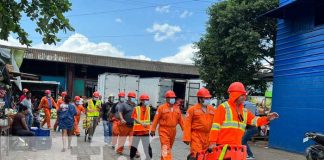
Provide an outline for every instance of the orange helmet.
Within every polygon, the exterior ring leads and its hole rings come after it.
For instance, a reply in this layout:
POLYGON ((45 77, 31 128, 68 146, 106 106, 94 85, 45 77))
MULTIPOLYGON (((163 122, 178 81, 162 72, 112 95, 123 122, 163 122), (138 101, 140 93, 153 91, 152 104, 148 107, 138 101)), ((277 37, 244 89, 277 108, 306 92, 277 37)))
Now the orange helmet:
POLYGON ((65 91, 61 93, 61 96, 64 97, 67 95, 67 92, 65 91))
POLYGON ((51 94, 51 91, 49 90, 45 90, 45 94, 51 94))
POLYGON ((23 91, 23 93, 26 93, 30 91, 26 88, 24 88, 23 91))
POLYGON ((134 92, 129 92, 128 95, 128 97, 136 98, 136 93, 134 92))
POLYGON ((197 97, 207 98, 211 98, 211 95, 208 89, 204 88, 200 88, 202 89, 199 89, 197 93, 197 97))
POLYGON ((165 94, 165 98, 175 98, 176 97, 175 93, 171 90, 167 91, 165 94))
POLYGON ((78 96, 75 96, 74 101, 80 101, 82 99, 78 96))
POLYGON ((140 97, 140 100, 149 100, 149 96, 148 95, 144 93, 144 95, 143 93, 140 97))
POLYGON ((229 93, 234 92, 240 92, 246 94, 247 93, 244 86, 241 82, 236 82, 232 83, 229 87, 228 90, 229 93))
POLYGON ((98 98, 99 98, 100 94, 97 90, 96 92, 93 93, 93 97, 98 98))
POLYGON ((125 97, 125 92, 120 92, 118 95, 118 97, 125 97))

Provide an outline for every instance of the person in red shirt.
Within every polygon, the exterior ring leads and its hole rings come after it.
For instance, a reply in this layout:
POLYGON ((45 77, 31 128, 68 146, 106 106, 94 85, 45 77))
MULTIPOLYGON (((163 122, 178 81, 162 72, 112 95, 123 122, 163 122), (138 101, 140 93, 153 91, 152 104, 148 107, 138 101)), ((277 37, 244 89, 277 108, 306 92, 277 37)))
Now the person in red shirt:
POLYGON ((150 128, 150 113, 149 100, 149 96, 146 94, 142 94, 140 97, 140 104, 133 110, 132 117, 134 119, 133 132, 133 140, 132 145, 130 151, 130 159, 134 159, 136 155, 137 150, 140 140, 142 141, 143 146, 146 159, 152 159, 152 150, 150 144, 149 132, 150 128))
POLYGON ((27 93, 30 91, 26 88, 23 89, 23 94, 21 95, 19 99, 19 103, 23 101, 27 96, 27 93))

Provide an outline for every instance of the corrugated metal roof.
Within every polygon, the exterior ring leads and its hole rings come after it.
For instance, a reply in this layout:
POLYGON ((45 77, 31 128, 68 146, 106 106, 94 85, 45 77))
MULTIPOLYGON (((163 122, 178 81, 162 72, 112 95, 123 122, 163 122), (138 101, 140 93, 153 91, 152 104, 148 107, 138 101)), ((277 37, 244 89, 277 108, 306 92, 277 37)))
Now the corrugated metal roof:
POLYGON ((78 64, 87 65, 107 67, 127 69, 147 71, 158 72, 170 73, 190 75, 199 75, 197 67, 193 65, 176 64, 172 63, 167 63, 155 61, 150 61, 130 59, 113 57, 93 55, 78 53, 67 52, 59 51, 45 50, 41 49, 25 48, 8 46, 0 45, 0 47, 7 48, 11 48, 24 49, 26 53, 24 58, 33 60, 48 61, 52 61, 57 62, 78 64))

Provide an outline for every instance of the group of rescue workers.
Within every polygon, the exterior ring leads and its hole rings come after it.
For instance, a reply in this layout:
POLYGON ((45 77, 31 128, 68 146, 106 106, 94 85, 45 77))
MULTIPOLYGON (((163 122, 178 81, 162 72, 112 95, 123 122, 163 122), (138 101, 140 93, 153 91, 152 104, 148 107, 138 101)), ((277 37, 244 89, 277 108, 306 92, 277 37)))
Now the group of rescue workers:
MULTIPOLYGON (((102 103, 99 92, 94 92, 92 98, 87 100, 84 105, 81 98, 77 96, 74 99, 77 112, 74 124, 74 135, 80 135, 80 130, 78 126, 82 112, 88 115, 86 117, 93 117, 92 128, 90 131, 89 140, 91 140, 97 125, 102 117, 105 133, 105 142, 115 148, 118 154, 122 154, 127 137, 129 138, 130 156, 130 160, 138 156, 138 147, 140 140, 142 143, 146 159, 152 159, 152 149, 150 145, 150 136, 155 137, 157 125, 158 127, 158 135, 160 139, 161 147, 161 160, 172 160, 172 147, 174 143, 177 131, 176 130, 178 123, 183 131, 183 138, 182 140, 185 144, 190 145, 190 154, 187 159, 194 159, 202 151, 206 151, 219 145, 241 145, 242 139, 247 125, 260 126, 267 125, 270 121, 279 117, 277 113, 271 113, 263 117, 257 117, 251 112, 243 106, 247 93, 243 84, 239 82, 233 82, 228 89, 229 97, 228 101, 224 102, 215 109, 210 103, 212 97, 209 91, 205 88, 199 89, 197 93, 198 103, 188 108, 184 119, 182 113, 179 107, 175 102, 176 95, 171 89, 165 93, 166 102, 158 107, 154 117, 153 122, 151 122, 152 110, 149 103, 150 97, 146 94, 141 94, 137 104, 137 96, 135 92, 129 92, 126 100, 126 95, 123 91, 118 94, 118 103, 114 103, 114 96, 110 95, 107 103, 102 103)), ((44 110, 45 116, 42 126, 47 123, 48 128, 51 128, 49 105, 57 106, 58 109, 67 93, 63 91, 62 98, 56 103, 53 98, 43 97, 39 106, 44 110)), ((56 121, 54 128, 56 131, 57 123, 56 121)))

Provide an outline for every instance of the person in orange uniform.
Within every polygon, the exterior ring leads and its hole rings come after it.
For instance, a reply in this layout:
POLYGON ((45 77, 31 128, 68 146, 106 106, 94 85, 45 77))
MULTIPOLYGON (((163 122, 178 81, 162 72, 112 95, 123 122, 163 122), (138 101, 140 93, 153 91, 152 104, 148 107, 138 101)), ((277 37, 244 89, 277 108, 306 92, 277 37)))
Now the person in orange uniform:
POLYGON ((117 106, 120 105, 125 102, 125 94, 124 92, 120 92, 118 95, 119 98, 119 102, 113 105, 113 106, 110 112, 111 120, 113 121, 112 138, 112 148, 116 148, 115 147, 117 144, 119 134, 119 130, 120 120, 118 119, 119 115, 117 106))
POLYGON ((158 123, 159 125, 159 132, 161 147, 161 159, 164 160, 171 160, 172 158, 172 153, 171 153, 176 134, 176 128, 177 124, 180 124, 182 130, 184 130, 184 125, 181 112, 178 106, 174 105, 176 96, 174 92, 170 90, 165 93, 166 103, 160 106, 159 106, 153 121, 150 135, 155 137, 155 133, 156 129, 158 123))
POLYGON ((132 145, 130 151, 130 160, 134 159, 138 150, 138 147, 141 139, 144 150, 145 155, 145 159, 152 159, 152 150, 150 146, 150 139, 149 135, 150 127, 150 117, 151 113, 149 105, 149 96, 146 94, 142 94, 140 97, 140 102, 139 106, 135 107, 135 108, 132 114, 132 118, 134 119, 133 134, 133 138, 132 145))
POLYGON ((46 90, 45 93, 46 96, 42 97, 42 98, 38 107, 39 111, 40 109, 44 109, 43 110, 45 114, 44 121, 42 122, 41 127, 43 127, 46 122, 47 124, 48 129, 52 128, 51 127, 50 118, 51 120, 51 109, 54 108, 56 109, 57 107, 57 105, 54 100, 51 96, 51 92, 50 90, 46 90))
POLYGON ((246 125, 261 126, 268 124, 270 121, 275 119, 280 116, 275 112, 271 113, 266 116, 262 117, 257 117, 251 112, 247 109, 242 106, 246 98, 247 93, 244 86, 241 82, 234 82, 229 86, 228 90, 229 96, 229 100, 221 105, 217 108, 215 113, 213 122, 209 137, 210 145, 210 149, 218 145, 226 145, 224 144, 233 145, 241 145, 243 135, 245 131, 246 125))
MULTIPOLYGON (((64 92, 61 93, 61 98, 59 98, 57 102, 57 106, 56 111, 58 111, 60 107, 60 105, 64 103, 64 98, 67 94, 68 93, 64 91, 64 92)), ((57 118, 54 125, 53 130, 56 131, 57 131, 58 123, 58 118, 57 118)))
POLYGON ((197 152, 204 151, 202 150, 207 150, 209 146, 209 135, 213 121, 215 110, 211 104, 210 106, 210 101, 211 95, 209 91, 205 88, 200 88, 197 93, 198 103, 194 105, 187 110, 185 122, 185 127, 183 136, 183 140, 187 145, 190 144, 190 155, 188 156, 195 157, 196 157, 197 152))
POLYGON ((133 127, 134 121, 132 117, 132 114, 134 109, 137 104, 136 97, 136 93, 134 92, 129 92, 128 95, 128 101, 124 103, 121 103, 117 105, 120 120, 119 131, 119 139, 117 147, 117 153, 122 155, 125 143, 127 137, 129 137, 129 138, 131 142, 133 131, 133 127))
POLYGON ((75 96, 74 100, 75 102, 76 111, 77 113, 75 117, 74 124, 74 135, 79 136, 80 136, 79 122, 80 122, 81 113, 85 113, 85 110, 81 101, 81 98, 79 96, 75 96))

